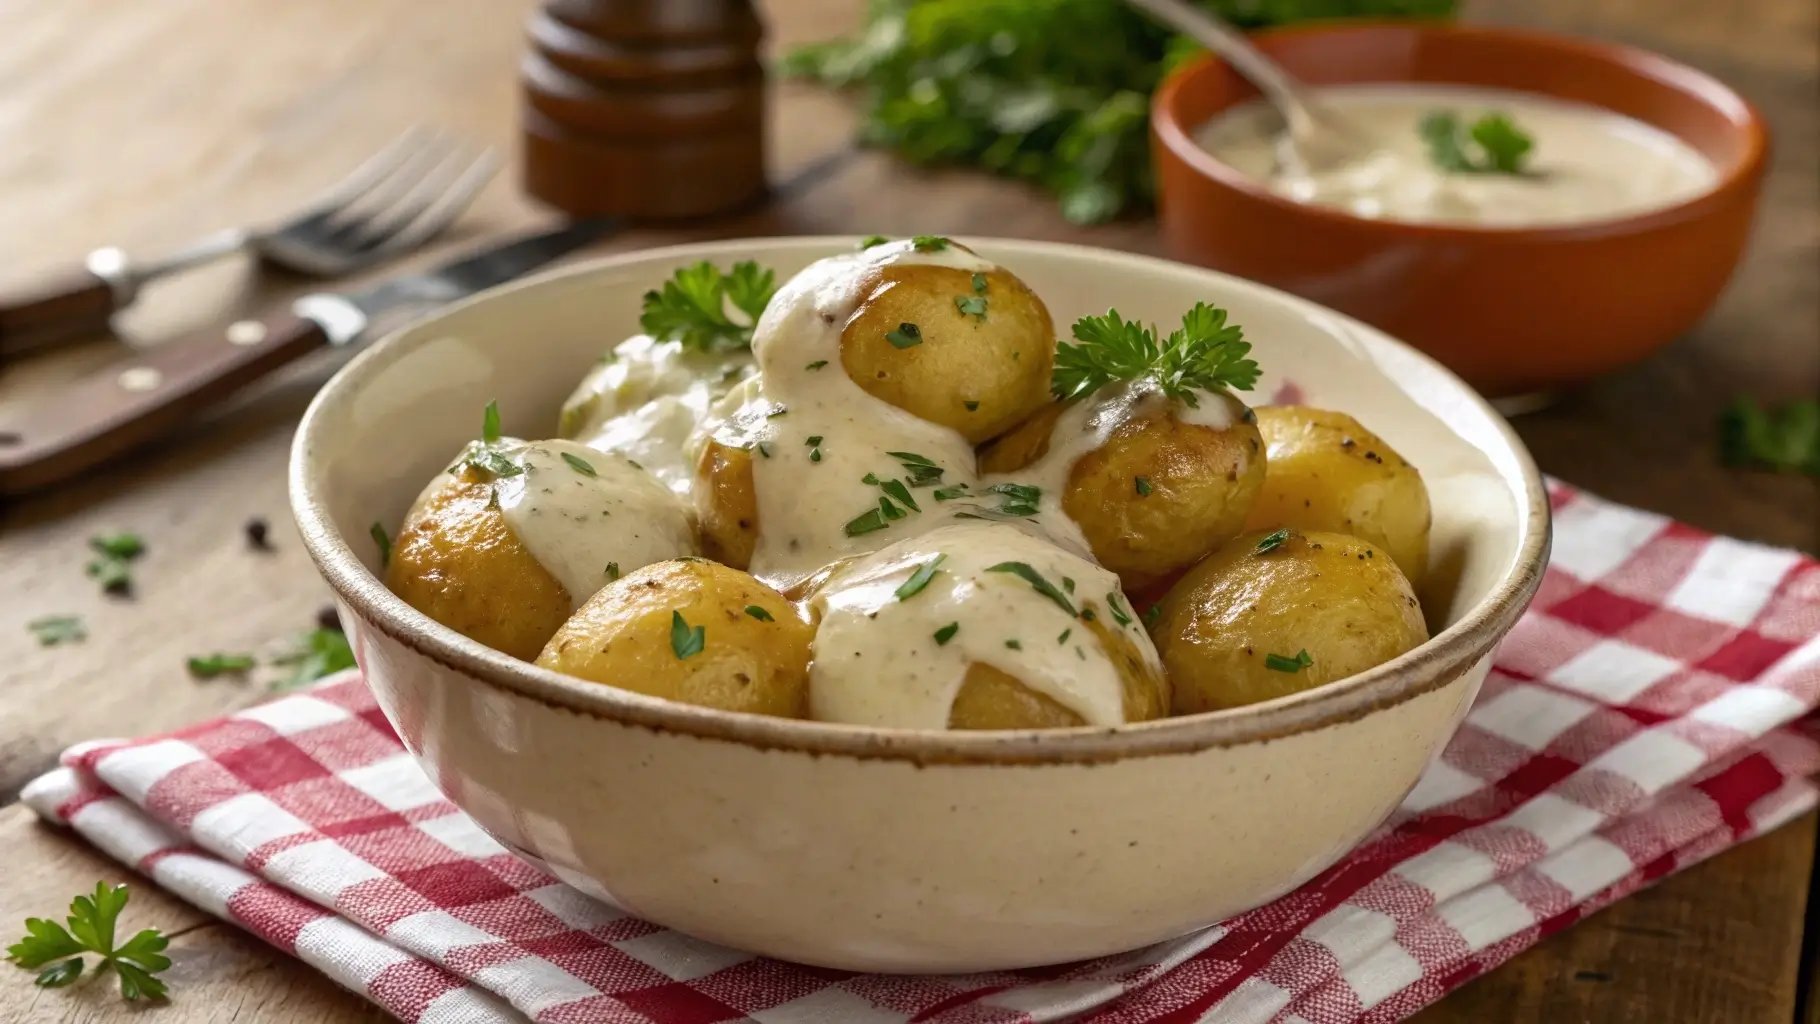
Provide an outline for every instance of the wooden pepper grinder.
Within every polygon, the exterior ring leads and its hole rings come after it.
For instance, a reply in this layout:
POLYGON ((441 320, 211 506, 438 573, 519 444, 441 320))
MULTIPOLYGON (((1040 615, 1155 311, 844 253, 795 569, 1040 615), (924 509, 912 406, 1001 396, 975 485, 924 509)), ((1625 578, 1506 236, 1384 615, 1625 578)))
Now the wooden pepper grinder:
POLYGON ((727 213, 752 203, 765 193, 765 81, 758 50, 764 31, 751 0, 546 0, 528 24, 531 47, 520 66, 526 101, 523 110, 523 184, 531 195, 574 216, 618 215, 640 220, 667 220, 727 213))

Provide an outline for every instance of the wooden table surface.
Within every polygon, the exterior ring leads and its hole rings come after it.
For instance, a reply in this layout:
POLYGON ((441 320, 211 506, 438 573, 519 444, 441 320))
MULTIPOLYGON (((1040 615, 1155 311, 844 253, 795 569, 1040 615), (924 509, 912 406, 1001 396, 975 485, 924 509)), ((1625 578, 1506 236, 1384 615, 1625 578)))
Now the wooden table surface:
MULTIPOLYGON (((514 138, 514 68, 528 0, 157 0, 41 0, 0 6, 0 278, 112 244, 154 254, 200 231, 277 212, 334 178, 407 124, 424 120, 511 148, 514 138)), ((161 445, 62 489, 0 510, 0 926, 9 942, 27 914, 59 915, 71 894, 126 873, 29 816, 17 791, 72 741, 170 728, 261 699, 260 682, 193 682, 183 668, 187 654, 268 647, 308 626, 327 595, 290 528, 282 474, 291 430, 309 396, 334 368, 327 358, 254 390, 245 400, 161 445), (82 573, 86 537, 111 528, 136 530, 148 540, 135 601, 105 599, 82 573), (23 624, 52 611, 81 614, 91 633, 85 645, 39 648, 23 624), (251 515, 272 520, 277 551, 249 553, 240 528, 251 515)), ((1517 424, 1545 470, 1609 497, 1742 537, 1815 550, 1820 509, 1812 480, 1728 472, 1716 464, 1710 424, 1723 401, 1741 391, 1775 399, 1820 392, 1820 93, 1816 80, 1820 6, 1809 0, 1474 0, 1468 16, 1621 40, 1659 50, 1723 77, 1766 111, 1779 139, 1751 256, 1705 325, 1643 365, 1598 383, 1517 424)), ((1820 1022, 1802 951, 1816 831, 1812 815, 1590 918, 1425 1012, 1419 1021, 1820 1022)), ((611 252, 701 235, 952 232, 1076 240, 1142 252, 1159 248, 1149 223, 1072 228, 1043 197, 967 172, 920 173, 853 146, 847 103, 809 87, 784 84, 773 105, 775 202, 741 218, 686 232, 634 231, 600 247, 611 252)), ((148 1021, 377 1021, 382 1015, 299 964, 146 886, 138 886, 129 921, 173 933, 172 1002, 148 1021)), ((126 344, 145 345, 297 293, 298 282, 255 282, 246 267, 227 267, 157 289, 117 325, 126 344)), ((0 966, 0 1019, 67 1022, 137 1020, 110 989, 36 990, 29 972, 0 966)), ((0 423, 23 398, 119 352, 121 341, 101 341, 81 351, 0 370, 0 423)), ((856 21, 863 0, 769 0, 774 43, 819 38, 856 21)), ((448 249, 537 218, 506 175, 486 195, 448 249)))

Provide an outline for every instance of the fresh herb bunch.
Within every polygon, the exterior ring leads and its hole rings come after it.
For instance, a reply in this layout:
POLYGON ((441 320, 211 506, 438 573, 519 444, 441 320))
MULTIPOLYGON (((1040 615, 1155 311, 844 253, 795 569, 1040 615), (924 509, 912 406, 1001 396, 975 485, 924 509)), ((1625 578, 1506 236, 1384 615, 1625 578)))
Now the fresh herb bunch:
POLYGON ((707 260, 680 269, 660 288, 645 293, 640 324, 643 331, 661 341, 679 340, 686 347, 705 352, 726 351, 750 347, 755 324, 777 289, 775 272, 752 261, 735 262, 730 272, 724 273, 707 260), (746 318, 742 324, 729 316, 728 305, 746 318))
MULTIPOLYGON (((865 104, 862 141, 889 148, 918 164, 967 164, 1034 183, 1059 195, 1064 216, 1084 224, 1153 204, 1154 188, 1148 141, 1149 97, 1168 68, 1193 48, 1118 0, 872 0, 865 27, 852 37, 802 47, 785 57, 784 71, 862 92, 865 104)), ((1457 0, 1200 0, 1207 9, 1244 28, 1343 17, 1448 16, 1457 0)))
POLYGON ((1533 147, 1533 139, 1504 114, 1495 112, 1485 114, 1469 125, 1464 125, 1456 114, 1446 111, 1435 111, 1425 116, 1417 129, 1428 147, 1431 161, 1442 170, 1455 173, 1519 175, 1523 173, 1523 164, 1533 147))
POLYGON ((1183 318, 1182 326, 1161 339, 1157 327, 1123 319, 1115 309, 1102 316, 1080 318, 1072 328, 1077 344, 1058 342, 1052 385, 1053 394, 1064 401, 1081 398, 1112 382, 1153 379, 1166 395, 1198 408, 1197 391, 1215 391, 1227 388, 1250 390, 1261 375, 1257 362, 1247 357, 1251 345, 1243 340, 1241 327, 1227 322, 1227 311, 1198 302, 1183 318))
POLYGON ((43 918, 26 918, 26 935, 5 950, 8 958, 22 968, 40 970, 35 983, 42 987, 63 987, 76 981, 84 971, 84 955, 92 952, 101 956, 95 974, 111 969, 118 976, 122 995, 128 1000, 163 998, 167 986, 154 976, 172 965, 163 952, 169 940, 156 929, 144 929, 117 946, 115 942, 117 919, 129 898, 128 886, 98 883, 93 894, 76 896, 70 905, 67 926, 43 918))
POLYGON ((1720 453, 1725 465, 1762 468, 1820 476, 1820 400, 1797 400, 1788 402, 1777 408, 1764 408, 1752 399, 1740 397, 1727 407, 1720 420, 1720 453))

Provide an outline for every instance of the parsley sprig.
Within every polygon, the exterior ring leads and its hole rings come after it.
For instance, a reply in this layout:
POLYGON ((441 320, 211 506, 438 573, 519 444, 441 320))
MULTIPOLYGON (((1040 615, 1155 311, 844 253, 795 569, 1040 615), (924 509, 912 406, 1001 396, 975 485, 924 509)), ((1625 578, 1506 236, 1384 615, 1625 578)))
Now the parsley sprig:
POLYGON ((1777 408, 1765 408, 1748 398, 1739 398, 1726 408, 1720 422, 1720 452, 1725 465, 1755 467, 1820 476, 1820 401, 1795 399, 1777 408))
POLYGON ((1424 117, 1419 124, 1418 131, 1428 147, 1431 161, 1442 170, 1454 173, 1519 175, 1524 173, 1523 164, 1534 144, 1532 138, 1518 127, 1507 115, 1497 112, 1487 113, 1468 125, 1463 124, 1457 114, 1447 111, 1434 111, 1424 117))
POLYGON ((97 883, 94 894, 76 896, 70 906, 66 926, 44 918, 26 918, 26 935, 5 950, 8 958, 22 968, 40 970, 35 983, 43 987, 62 987, 77 981, 85 967, 84 954, 99 954, 96 974, 112 969, 118 977, 123 998, 130 1000, 163 998, 167 986, 154 976, 172 965, 163 953, 169 940, 156 929, 144 929, 120 945, 115 944, 117 918, 129 899, 128 886, 97 883))
POLYGON ((1250 390, 1261 376, 1257 362, 1247 357, 1251 346, 1243 340, 1241 327, 1228 323, 1226 311, 1201 302, 1184 315, 1181 327, 1163 338, 1155 326, 1123 319, 1115 308, 1102 316, 1080 318, 1072 329, 1077 343, 1059 342, 1051 387, 1056 396, 1066 401, 1084 397, 1116 381, 1154 380, 1164 393, 1192 407, 1198 407, 1197 391, 1215 391, 1227 388, 1250 390))
POLYGON ((754 327, 777 289, 775 272, 752 261, 739 261, 725 274, 707 260, 677 270, 667 282, 643 295, 642 330, 661 341, 679 340, 685 347, 704 352, 727 351, 750 347, 754 327), (727 311, 729 305, 744 317, 744 323, 734 320, 727 311))

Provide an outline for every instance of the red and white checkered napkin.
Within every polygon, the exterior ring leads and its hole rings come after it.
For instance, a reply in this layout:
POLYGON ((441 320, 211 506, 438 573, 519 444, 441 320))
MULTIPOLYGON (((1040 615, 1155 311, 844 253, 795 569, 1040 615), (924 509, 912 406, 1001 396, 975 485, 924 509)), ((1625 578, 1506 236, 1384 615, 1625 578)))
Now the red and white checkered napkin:
POLYGON ((1278 902, 1182 939, 1107 960, 1036 970, 941 978, 854 975, 771 961, 689 939, 600 905, 506 853, 438 793, 403 750, 356 675, 161 739, 81 746, 26 791, 29 804, 178 895, 297 956, 406 1021, 711 1022, 751 1019, 767 1024, 1053 1021, 1079 1014, 1101 1022, 1356 1022, 1397 1020, 1603 905, 1814 807, 1820 745, 1792 724, 1820 700, 1820 564, 1796 554, 1706 535, 1663 519, 1556 487, 1554 561, 1535 605, 1508 640, 1469 720, 1388 824, 1333 869, 1278 902))

